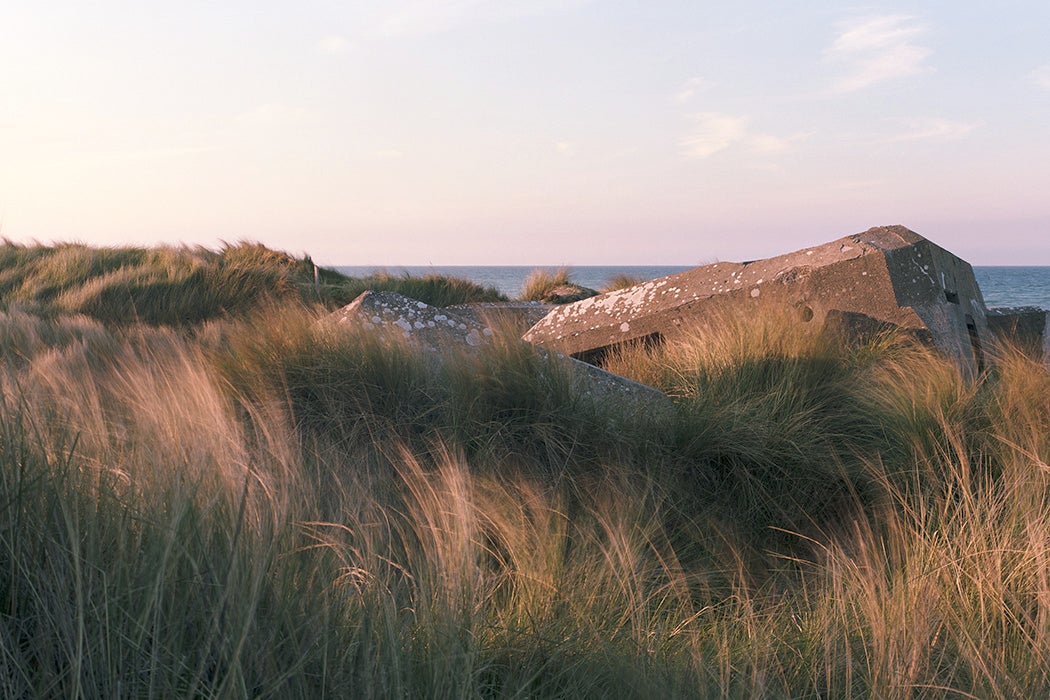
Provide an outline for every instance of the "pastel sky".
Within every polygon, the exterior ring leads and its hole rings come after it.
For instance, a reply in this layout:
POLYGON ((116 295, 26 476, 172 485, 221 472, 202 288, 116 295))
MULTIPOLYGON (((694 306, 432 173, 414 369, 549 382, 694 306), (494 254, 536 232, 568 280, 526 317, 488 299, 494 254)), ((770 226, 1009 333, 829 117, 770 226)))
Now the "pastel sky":
POLYGON ((885 224, 904 224, 975 264, 1050 264, 1050 7, 1046 0, 880 2, 852 5, 831 1, 709 0, 182 0, 178 2, 7 0, 0 4, 0 236, 19 241, 81 241, 98 245, 254 241, 330 264, 691 264, 767 257, 885 224))

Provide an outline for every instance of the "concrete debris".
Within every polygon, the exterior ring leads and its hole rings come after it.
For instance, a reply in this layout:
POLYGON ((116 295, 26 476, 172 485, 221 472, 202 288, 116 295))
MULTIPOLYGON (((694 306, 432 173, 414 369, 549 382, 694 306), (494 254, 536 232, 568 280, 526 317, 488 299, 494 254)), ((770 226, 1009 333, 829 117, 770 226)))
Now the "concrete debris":
MULTIPOLYGON (((448 309, 440 309, 393 292, 366 291, 348 305, 337 311, 331 317, 335 322, 371 331, 392 333, 418 345, 426 351, 437 354, 454 349, 472 353, 493 342, 493 328, 470 317, 448 309)), ((568 364, 576 392, 602 402, 612 401, 626 412, 641 415, 668 414, 674 410, 671 400, 658 390, 605 371, 589 364, 537 347, 540 355, 568 364)))
POLYGON ((349 304, 333 314, 333 319, 342 324, 349 324, 370 330, 394 332, 414 342, 427 351, 438 352, 451 345, 474 348, 484 345, 492 335, 491 328, 444 309, 437 308, 394 292, 380 291, 366 291, 349 304))

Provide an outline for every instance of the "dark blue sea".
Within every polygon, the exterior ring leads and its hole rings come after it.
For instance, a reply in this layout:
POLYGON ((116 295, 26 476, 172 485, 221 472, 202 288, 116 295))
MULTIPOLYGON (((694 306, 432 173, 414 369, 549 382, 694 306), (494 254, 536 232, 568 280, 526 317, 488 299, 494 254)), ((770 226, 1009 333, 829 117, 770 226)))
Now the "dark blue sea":
MULTIPOLYGON (((1036 306, 1050 310, 1050 267, 1000 266, 975 266, 974 271, 987 306, 1036 306)), ((379 271, 417 276, 428 274, 449 275, 469 279, 483 286, 496 288, 511 298, 518 296, 526 278, 536 266, 411 266, 399 267, 344 266, 334 268, 344 274, 361 277, 379 271)), ((685 266, 577 266, 570 268, 570 278, 576 283, 589 288, 601 288, 613 277, 620 274, 628 274, 645 281, 691 268, 685 266)), ((555 270, 556 266, 542 269, 555 270)))

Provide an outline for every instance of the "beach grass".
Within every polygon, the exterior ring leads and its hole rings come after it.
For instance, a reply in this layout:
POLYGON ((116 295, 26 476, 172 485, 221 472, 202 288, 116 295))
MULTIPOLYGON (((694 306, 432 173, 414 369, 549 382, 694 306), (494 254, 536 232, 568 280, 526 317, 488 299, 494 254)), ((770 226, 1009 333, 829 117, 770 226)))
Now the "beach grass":
MULTIPOLYGON (((986 374, 969 379, 936 353, 907 337, 888 333, 851 346, 832 336, 798 334, 777 315, 721 320, 670 343, 625 348, 606 357, 607 368, 658 387, 673 397, 674 412, 640 420, 578 393, 561 363, 535 354, 507 334, 477 355, 450 351, 439 362, 403 341, 325 325, 326 304, 309 300, 313 274, 292 277, 288 298, 255 290, 235 314, 200 314, 192 324, 112 323, 116 313, 57 302, 122 267, 89 270, 52 261, 48 293, 26 282, 11 285, 0 319, 0 691, 3 697, 888 697, 1041 697, 1050 693, 1050 381, 1046 366, 1006 347, 986 374), (75 267, 78 284, 61 277, 75 267)), ((230 274, 215 298, 234 298, 255 277, 230 274)), ((25 270, 52 256, 25 248, 25 270)), ((151 251, 143 259, 164 261, 171 252, 151 251)))
POLYGON ((572 281, 569 268, 561 267, 556 269, 536 268, 530 271, 522 285, 519 298, 524 301, 533 301, 551 303, 568 303, 596 295, 597 291, 579 285, 572 281))
POLYGON ((366 290, 395 292, 416 300, 423 301, 432 306, 441 307, 474 302, 489 302, 506 301, 507 297, 494 287, 484 287, 468 280, 445 275, 429 274, 414 276, 407 273, 396 275, 384 272, 378 272, 364 277, 352 278, 340 286, 340 297, 348 302, 366 290))
POLYGON ((627 273, 618 273, 609 278, 599 291, 602 293, 606 293, 631 287, 643 283, 645 280, 638 276, 627 273))

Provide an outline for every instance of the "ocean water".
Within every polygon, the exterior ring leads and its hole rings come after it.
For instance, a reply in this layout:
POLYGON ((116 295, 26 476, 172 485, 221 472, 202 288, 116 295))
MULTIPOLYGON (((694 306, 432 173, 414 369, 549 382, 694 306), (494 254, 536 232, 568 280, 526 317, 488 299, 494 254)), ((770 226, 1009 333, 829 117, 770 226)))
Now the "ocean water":
POLYGON ((1034 306, 1050 310, 1050 267, 1020 266, 994 267, 986 266, 974 266, 974 272, 987 307, 1008 306, 1034 306))
MULTIPOLYGON (((987 306, 1035 306, 1050 310, 1050 267, 1012 266, 1003 267, 975 266, 974 271, 987 306)), ((518 296, 526 278, 536 266, 408 266, 400 267, 343 266, 334 268, 344 274, 360 277, 379 271, 417 276, 428 274, 449 275, 468 279, 487 287, 495 287, 510 298, 518 296)), ((690 266, 577 266, 570 268, 570 278, 582 286, 599 289, 617 274, 629 274, 644 281, 690 269, 690 266)), ((546 267, 542 269, 553 270, 557 267, 546 267)))
MULTIPOLYGON (((446 275, 468 279, 485 287, 494 287, 510 298, 516 298, 520 293, 528 275, 535 269, 557 270, 558 266, 394 266, 387 267, 360 266, 344 266, 333 268, 346 275, 358 277, 381 271, 396 275, 403 274, 418 276, 429 274, 446 275)), ((617 274, 628 274, 644 281, 691 269, 691 266, 571 266, 569 277, 575 284, 598 290, 617 274)))

